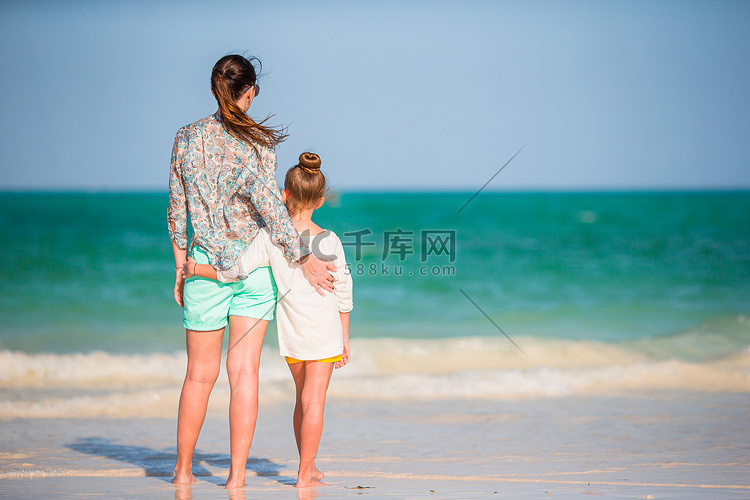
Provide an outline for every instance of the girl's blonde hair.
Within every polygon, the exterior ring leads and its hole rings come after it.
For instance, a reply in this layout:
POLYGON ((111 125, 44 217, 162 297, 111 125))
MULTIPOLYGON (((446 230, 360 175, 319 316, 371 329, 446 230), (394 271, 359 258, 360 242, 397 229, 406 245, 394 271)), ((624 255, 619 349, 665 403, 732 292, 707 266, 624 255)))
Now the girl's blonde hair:
POLYGON ((286 203, 287 209, 290 215, 294 215, 305 209, 314 208, 320 200, 326 193, 326 178, 320 169, 321 163, 320 157, 317 154, 306 152, 300 155, 298 164, 288 170, 284 183, 284 188, 288 194, 286 203))

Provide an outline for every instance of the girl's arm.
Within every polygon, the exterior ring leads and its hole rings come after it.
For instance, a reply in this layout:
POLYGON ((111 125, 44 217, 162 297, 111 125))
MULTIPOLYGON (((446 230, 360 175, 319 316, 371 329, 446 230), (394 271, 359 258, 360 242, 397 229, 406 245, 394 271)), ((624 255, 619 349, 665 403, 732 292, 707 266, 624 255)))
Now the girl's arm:
POLYGON ((339 312, 348 312, 352 310, 353 306, 353 286, 351 272, 347 265, 342 243, 335 234, 331 232, 330 237, 335 238, 335 242, 334 259, 333 263, 335 267, 334 294, 336 298, 339 312))
POLYGON ((340 368, 344 366, 349 362, 351 358, 350 354, 349 341, 349 324, 350 312, 340 312, 340 317, 343 329, 343 347, 342 360, 335 363, 334 368, 340 368))
POLYGON ((336 239, 336 276, 334 294, 336 298, 343 330, 343 347, 342 360, 334 365, 336 369, 344 366, 351 360, 349 344, 349 328, 350 312, 353 307, 353 284, 350 271, 346 264, 343 246, 337 236, 336 239))
POLYGON ((191 257, 183 264, 182 273, 183 278, 186 279, 195 276, 215 280, 217 280, 217 270, 208 264, 199 264, 191 257))

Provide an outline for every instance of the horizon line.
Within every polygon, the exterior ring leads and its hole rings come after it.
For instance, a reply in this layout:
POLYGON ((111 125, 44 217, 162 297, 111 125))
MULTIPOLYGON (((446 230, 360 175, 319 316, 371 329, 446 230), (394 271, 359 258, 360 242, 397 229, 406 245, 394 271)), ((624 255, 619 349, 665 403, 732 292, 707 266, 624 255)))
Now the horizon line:
MULTIPOLYGON (((579 193, 623 193, 711 193, 750 192, 750 186, 737 187, 733 186, 701 187, 682 186, 662 187, 574 187, 556 188, 550 187, 490 189, 485 189, 482 193, 497 194, 541 194, 548 193, 552 194, 579 193)), ((122 189, 98 188, 94 189, 84 188, 0 188, 0 195, 39 194, 65 195, 84 194, 96 195, 100 194, 125 195, 141 194, 168 195, 168 190, 160 189, 148 189, 126 188, 122 189)), ((463 195, 473 193, 471 189, 464 190, 448 189, 428 189, 418 190, 411 188, 380 188, 368 189, 355 188, 351 189, 329 189, 332 196, 344 194, 450 194, 463 195)))

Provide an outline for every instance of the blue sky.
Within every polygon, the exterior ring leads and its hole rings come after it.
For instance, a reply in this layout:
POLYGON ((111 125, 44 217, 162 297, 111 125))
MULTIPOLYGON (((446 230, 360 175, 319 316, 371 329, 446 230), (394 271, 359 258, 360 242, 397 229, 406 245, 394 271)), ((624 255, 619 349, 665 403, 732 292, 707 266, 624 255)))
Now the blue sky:
POLYGON ((279 148, 279 179, 304 149, 318 152, 335 187, 341 190, 474 190, 486 182, 509 157, 525 146, 516 159, 488 185, 488 189, 750 189, 750 2, 735 1, 421 2, 404 0, 395 2, 101 2, 0 2, 0 106, 0 189, 166 190, 170 150, 177 128, 212 113, 217 108, 209 89, 210 70, 217 58, 234 51, 262 58, 261 93, 249 111, 256 119, 274 113, 273 123, 288 125, 291 138, 279 148))

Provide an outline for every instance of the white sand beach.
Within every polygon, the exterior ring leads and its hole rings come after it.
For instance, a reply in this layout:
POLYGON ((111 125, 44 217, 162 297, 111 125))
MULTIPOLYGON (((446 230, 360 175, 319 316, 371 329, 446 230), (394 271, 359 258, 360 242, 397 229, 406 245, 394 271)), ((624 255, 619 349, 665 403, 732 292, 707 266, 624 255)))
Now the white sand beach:
POLYGON ((483 400, 387 401, 330 399, 318 463, 331 486, 298 492, 294 487, 297 459, 290 426, 292 401, 280 396, 262 401, 257 430, 248 465, 249 478, 245 489, 228 492, 221 487, 228 473, 228 423, 215 404, 199 441, 194 469, 198 482, 189 487, 176 487, 169 483, 175 455, 175 418, 162 417, 7 418, 2 420, 2 443, 0 447, 0 498, 174 498, 178 499, 307 498, 470 498, 580 498, 585 495, 617 499, 720 498, 750 498, 750 434, 746 421, 750 403, 747 393, 712 393, 653 391, 612 396, 578 396, 510 401, 483 400))

